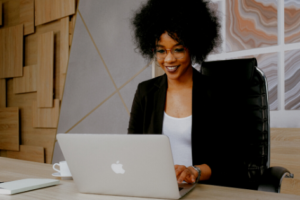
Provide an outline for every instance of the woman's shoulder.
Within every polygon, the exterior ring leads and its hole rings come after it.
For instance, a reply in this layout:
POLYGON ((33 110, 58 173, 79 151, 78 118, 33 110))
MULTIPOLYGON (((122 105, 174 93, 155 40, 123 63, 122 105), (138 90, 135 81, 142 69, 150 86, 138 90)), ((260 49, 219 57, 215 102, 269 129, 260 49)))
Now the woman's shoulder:
POLYGON ((138 84, 138 89, 137 89, 142 96, 143 94, 143 96, 152 91, 155 90, 159 89, 161 86, 165 86, 165 84, 167 84, 166 74, 159 76, 142 82, 138 84))

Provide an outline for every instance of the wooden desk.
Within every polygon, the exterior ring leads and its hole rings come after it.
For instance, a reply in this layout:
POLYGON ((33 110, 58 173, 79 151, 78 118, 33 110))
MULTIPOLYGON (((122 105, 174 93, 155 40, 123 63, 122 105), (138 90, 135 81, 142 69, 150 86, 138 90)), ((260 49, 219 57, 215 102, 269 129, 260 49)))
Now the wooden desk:
MULTIPOLYGON (((111 196, 87 194, 78 193, 75 184, 72 180, 61 180, 60 185, 45 188, 12 195, 0 195, 0 199, 6 200, 8 199, 28 200, 37 199, 50 200, 56 199, 65 200, 69 199, 76 200, 82 199, 85 200, 92 200, 97 199, 102 200, 144 200, 148 198, 123 197, 119 196, 111 196)), ((248 200, 258 199, 262 200, 266 199, 279 200, 291 200, 300 199, 300 196, 294 195, 270 193, 264 192, 240 189, 222 187, 198 184, 195 189, 184 198, 185 200, 206 199, 216 199, 229 200, 239 199, 248 200)), ((50 175, 53 173, 52 165, 6 158, 0 157, 0 182, 4 182, 28 178, 55 178, 50 175)))

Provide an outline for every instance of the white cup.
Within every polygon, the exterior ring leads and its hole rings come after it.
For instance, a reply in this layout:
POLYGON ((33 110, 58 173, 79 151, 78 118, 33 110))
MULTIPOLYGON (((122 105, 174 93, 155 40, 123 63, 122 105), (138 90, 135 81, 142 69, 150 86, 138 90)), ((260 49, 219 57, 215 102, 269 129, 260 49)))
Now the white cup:
POLYGON ((60 161, 59 163, 55 163, 53 166, 53 169, 61 174, 59 175, 61 176, 72 176, 66 161, 60 161), (58 165, 60 168, 59 170, 54 167, 58 165))

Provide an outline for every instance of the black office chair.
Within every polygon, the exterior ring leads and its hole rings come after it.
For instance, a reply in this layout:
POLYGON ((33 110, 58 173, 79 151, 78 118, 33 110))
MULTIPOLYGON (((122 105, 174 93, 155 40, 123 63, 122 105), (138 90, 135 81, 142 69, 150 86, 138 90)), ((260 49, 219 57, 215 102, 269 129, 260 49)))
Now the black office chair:
MULTIPOLYGON (((268 94, 267 81, 263 72, 257 66, 257 62, 255 58, 243 59, 206 62, 202 63, 200 72, 208 78, 209 82, 209 91, 212 104, 216 106, 215 111, 219 121, 225 130, 230 130, 236 139, 237 147, 235 156, 244 166, 246 165, 248 173, 248 182, 251 189, 255 189, 263 191, 276 192, 280 193, 281 182, 284 177, 293 178, 293 174, 283 167, 270 167, 270 114, 268 102, 268 94), (243 153, 237 148, 242 148, 243 153)), ((224 141, 224 143, 228 142, 235 143, 235 141, 224 141)), ((238 173, 232 176, 239 176, 238 173)))

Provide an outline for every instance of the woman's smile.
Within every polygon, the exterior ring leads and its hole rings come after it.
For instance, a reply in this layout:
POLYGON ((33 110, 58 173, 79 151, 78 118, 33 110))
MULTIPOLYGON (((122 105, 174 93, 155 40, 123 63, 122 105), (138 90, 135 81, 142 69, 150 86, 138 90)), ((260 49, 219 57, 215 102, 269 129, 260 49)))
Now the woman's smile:
POLYGON ((179 67, 181 65, 176 65, 178 66, 174 65, 172 66, 166 66, 164 67, 168 70, 167 71, 171 73, 176 72, 176 71, 179 67))

